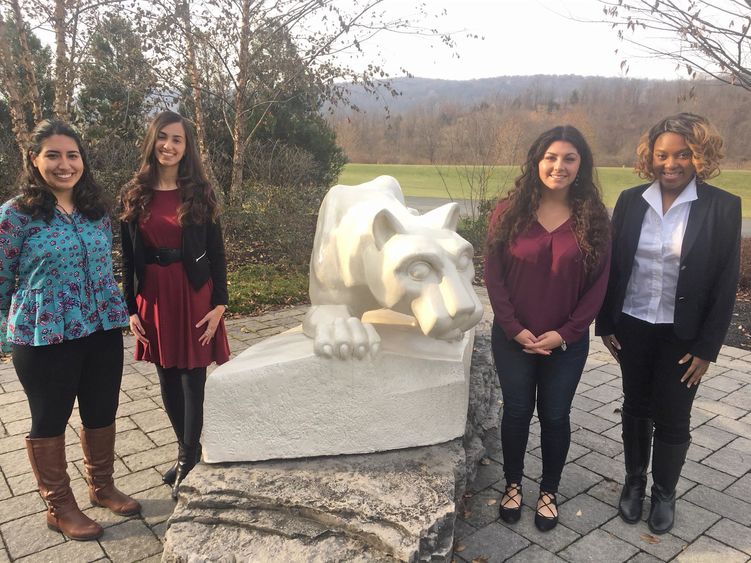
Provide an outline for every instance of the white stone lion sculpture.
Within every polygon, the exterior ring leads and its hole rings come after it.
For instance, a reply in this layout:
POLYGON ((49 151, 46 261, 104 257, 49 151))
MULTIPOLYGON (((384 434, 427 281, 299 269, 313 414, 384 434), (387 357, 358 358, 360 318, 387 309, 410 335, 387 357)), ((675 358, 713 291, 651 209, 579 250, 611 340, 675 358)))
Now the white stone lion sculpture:
POLYGON ((423 215, 406 207, 399 183, 391 176, 381 176, 358 186, 335 186, 329 190, 321 205, 310 265, 310 290, 311 307, 303 322, 304 334, 314 339, 314 351, 319 356, 346 359, 377 355, 381 339, 372 324, 362 321, 363 313, 386 308, 413 317, 424 335, 441 340, 458 340, 482 318, 483 309, 472 286, 474 274, 472 245, 456 233, 459 211, 457 203, 448 203, 423 215))

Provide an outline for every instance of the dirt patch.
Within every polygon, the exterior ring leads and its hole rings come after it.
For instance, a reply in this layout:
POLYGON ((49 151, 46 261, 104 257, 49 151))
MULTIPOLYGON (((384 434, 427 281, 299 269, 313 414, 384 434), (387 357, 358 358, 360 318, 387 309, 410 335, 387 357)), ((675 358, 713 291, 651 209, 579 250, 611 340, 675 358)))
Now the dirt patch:
POLYGON ((747 293, 739 293, 737 297, 733 315, 727 335, 725 339, 725 344, 731 346, 751 351, 751 294, 747 293))

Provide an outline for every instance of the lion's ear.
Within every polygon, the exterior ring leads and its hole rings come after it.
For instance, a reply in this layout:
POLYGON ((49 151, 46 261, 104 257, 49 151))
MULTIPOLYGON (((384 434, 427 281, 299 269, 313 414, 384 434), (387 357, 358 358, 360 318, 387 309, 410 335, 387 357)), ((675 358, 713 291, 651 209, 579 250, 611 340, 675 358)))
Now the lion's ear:
POLYGON ((423 215, 424 222, 436 228, 456 231, 460 216, 458 203, 452 202, 443 205, 423 215))
POLYGON ((372 225, 372 231, 375 244, 378 250, 381 250, 387 241, 393 236, 397 234, 401 234, 405 232, 403 225, 399 221, 391 212, 386 209, 382 209, 374 217, 372 225))

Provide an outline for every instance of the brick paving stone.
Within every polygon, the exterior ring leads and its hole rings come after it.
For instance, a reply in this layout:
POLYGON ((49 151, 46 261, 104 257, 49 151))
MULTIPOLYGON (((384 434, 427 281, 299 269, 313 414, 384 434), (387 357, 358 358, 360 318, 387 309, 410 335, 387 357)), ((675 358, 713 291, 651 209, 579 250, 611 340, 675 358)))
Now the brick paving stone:
POLYGON ((572 407, 571 412, 571 425, 572 431, 582 428, 588 429, 592 431, 600 433, 613 427, 614 423, 610 421, 572 407))
MULTIPOLYGON (((475 491, 480 491, 490 486, 504 478, 503 467, 499 462, 487 460, 491 462, 487 465, 480 464, 478 467, 475 479, 470 486, 470 490, 475 491)), ((505 487, 505 480, 501 485, 505 487)))
POLYGON ((706 423, 712 426, 740 436, 751 436, 751 424, 743 422, 722 416, 716 416, 706 423))
POLYGON ((140 492, 162 485, 162 474, 153 468, 143 470, 121 476, 116 476, 116 484, 119 489, 126 494, 137 497, 140 492))
POLYGON ((624 467, 622 462, 601 454, 597 452, 593 451, 578 460, 577 464, 608 478, 620 477, 624 472, 624 467))
POLYGON ((739 479, 734 483, 724 490, 725 493, 745 501, 751 504, 751 474, 748 473, 739 479))
POLYGON ((702 463, 709 466, 738 477, 746 475, 751 467, 751 450, 748 446, 751 442, 744 438, 738 438, 706 458, 702 463))
POLYGON ((467 523, 476 528, 480 529, 494 521, 499 517, 499 510, 501 494, 495 489, 490 488, 479 492, 466 499, 465 497, 462 519, 467 523), (489 501, 495 501, 495 504, 488 504, 489 501))
POLYGON ((16 380, 8 383, 6 383, 1 386, 4 392, 8 393, 13 392, 19 391, 23 391, 23 387, 20 382, 16 380))
POLYGON ((573 530, 583 535, 601 526, 606 522, 616 517, 612 507, 586 494, 581 494, 569 500, 559 507, 560 520, 573 530))
POLYGON ((620 438, 620 428, 618 428, 618 441, 605 437, 585 428, 581 428, 572 433, 571 441, 581 445, 591 450, 611 457, 623 452, 623 447, 620 438))
POLYGON ((744 384, 736 379, 724 375, 717 375, 704 379, 701 386, 705 386, 728 393, 732 393, 744 385, 744 384))
POLYGON ((564 467, 560 484, 559 485, 559 493, 568 498, 572 498, 589 489, 601 480, 601 476, 597 474, 577 463, 567 463, 564 467))
POLYGON ((0 410, 0 420, 6 425, 13 422, 28 418, 30 417, 30 413, 27 401, 21 401, 6 405, 0 410))
POLYGON ((139 429, 135 429, 117 433, 115 446, 116 454, 121 457, 151 449, 155 445, 143 431, 139 429))
POLYGON ((29 461, 26 449, 25 448, 0 454, 0 469, 6 477, 12 477, 29 471, 30 469, 29 461))
POLYGON ((719 542, 710 538, 702 537, 693 543, 682 553, 677 556, 675 560, 678 563, 711 563, 715 562, 730 563, 745 563, 749 558, 743 553, 719 542))
POLYGON ((682 476, 695 482, 701 483, 714 489, 723 490, 735 481, 735 477, 728 474, 705 465, 691 460, 687 460, 684 465, 681 474, 682 476))
POLYGON ((8 498, 12 496, 12 492, 8 484, 5 480, 0 477, 0 501, 8 498))
POLYGON ((732 378, 743 383, 747 384, 751 383, 751 374, 741 371, 734 370, 730 369, 731 370, 727 370, 722 374, 727 377, 732 378))
POLYGON ((661 560, 648 553, 641 552, 636 555, 633 558, 629 559, 627 563, 656 563, 661 561, 661 560))
POLYGON ((161 543, 164 543, 164 539, 168 528, 168 521, 165 521, 149 527, 157 538, 161 543))
POLYGON ((688 543, 684 540, 669 533, 657 536, 653 535, 646 525, 640 523, 635 525, 628 524, 619 517, 613 519, 602 527, 603 530, 629 543, 639 549, 665 561, 669 560, 682 551, 688 543))
POLYGON ((727 517, 747 526, 751 525, 751 504, 714 490, 709 488, 702 484, 695 487, 685 495, 685 499, 704 508, 724 517, 727 517))
POLYGON ((127 394, 131 401, 136 401, 149 398, 157 402, 161 402, 161 392, 159 384, 155 384, 150 382, 148 386, 141 387, 127 391, 127 394))
POLYGON ((17 559, 65 542, 64 536, 60 533, 47 529, 45 512, 34 514, 15 519, 0 526, 0 533, 5 541, 8 552, 11 559, 17 559))
POLYGON ((622 403, 622 392, 619 388, 608 385, 600 385, 593 388, 582 394, 583 396, 601 402, 599 403, 608 404, 614 402, 622 403))
POLYGON ((76 563, 91 562, 104 558, 105 554, 98 542, 94 541, 73 541, 71 540, 20 559, 20 563, 45 563, 67 561, 76 563))
POLYGON ((720 350, 720 355, 727 356, 731 358, 741 358, 748 355, 750 353, 746 350, 725 345, 723 345, 720 350))
POLYGON ((478 530, 460 518, 457 518, 455 522, 454 531, 454 540, 455 544, 460 542, 460 540, 476 532, 478 530))
POLYGON ((705 533, 707 535, 735 548, 746 553, 747 555, 751 555, 751 538, 748 527, 742 525, 727 518, 722 518, 705 533))
POLYGON ((735 434, 721 430, 708 424, 704 424, 694 429, 691 433, 692 442, 691 447, 697 445, 714 450, 721 448, 735 438, 735 434))
POLYGON ((617 508, 620 496, 622 484, 619 482, 606 480, 602 480, 593 487, 587 491, 588 495, 612 507, 613 515, 617 514, 617 508))
POLYGON ((582 538, 558 554, 562 558, 568 561, 578 563, 601 563, 606 561, 610 563, 619 563, 627 560, 637 552, 637 548, 611 534, 599 529, 597 529, 582 538))
POLYGON ((149 439, 154 442, 157 446, 161 446, 166 444, 175 443, 176 448, 176 437, 174 431, 171 427, 158 430, 150 432, 148 434, 149 439))
POLYGON ((121 388, 122 391, 127 391, 151 385, 148 379, 138 372, 135 372, 131 374, 123 375, 122 379, 121 388))
POLYGON ((507 560, 510 563, 528 563, 532 562, 537 563, 563 563, 563 560, 554 554, 538 546, 533 544, 518 553, 511 558, 507 560))
MULTIPOLYGON (((599 386, 614 379, 616 375, 610 372, 604 365, 602 368, 590 370, 583 373, 582 376, 581 381, 593 387, 599 386)), ((608 402, 614 399, 610 398, 605 401, 599 401, 602 402, 608 402)))
POLYGON ((174 462, 174 447, 171 445, 160 446, 151 450, 123 457, 123 461, 130 471, 137 471, 163 463, 174 462))
POLYGON ((29 472, 9 478, 7 480, 14 496, 19 496, 25 493, 37 491, 37 484, 34 476, 30 469, 29 472))
POLYGON ((713 450, 700 446, 692 442, 692 443, 687 453, 687 459, 697 462, 702 462, 713 453, 713 450))
POLYGON ((610 421, 615 424, 621 425, 621 401, 613 401, 589 412, 595 415, 610 421))
POLYGON ((171 515, 177 502, 171 499, 171 489, 166 485, 162 484, 151 489, 138 493, 137 498, 142 507, 141 514, 142 519, 150 526, 154 526, 167 520, 171 515))
POLYGON ((120 404, 117 415, 120 417, 131 416, 135 414, 151 411, 158 406, 153 399, 147 398, 138 400, 129 402, 124 404, 120 404))
POLYGON ((0 394, 0 406, 4 408, 8 405, 19 402, 26 401, 26 394, 22 391, 7 392, 0 394))
POLYGON ((594 399, 586 397, 579 388, 576 393, 572 402, 572 406, 580 410, 587 412, 591 411, 602 406, 602 403, 594 399))
POLYGON ((751 404, 751 385, 746 385, 746 386, 730 394, 723 398, 723 402, 724 402, 747 411, 747 407, 751 404))
POLYGON ((724 399, 728 394, 726 391, 722 391, 708 387, 704 385, 700 385, 699 389, 697 391, 696 397, 700 399, 712 401, 719 401, 724 399))
POLYGON ((165 411, 160 408, 157 408, 152 410, 133 414, 130 417, 140 429, 147 433, 157 430, 168 428, 171 428, 171 424, 165 411))
POLYGON ((488 563, 499 563, 505 561, 516 553, 530 545, 528 540, 496 522, 492 522, 463 540, 467 548, 458 555, 463 559, 469 561, 484 557, 488 563))
POLYGON ((721 402, 712 400, 708 400, 701 398, 696 398, 693 404, 693 409, 694 411, 698 409, 733 419, 737 419, 746 414, 747 410, 743 409, 721 402))
POLYGON ((1 543, 0 545, 0 563, 9 563, 10 561, 9 555, 8 555, 7 551, 1 543))
MULTIPOLYGON (((572 441, 570 444, 566 459, 566 464, 573 462, 590 452, 591 450, 572 441)), ((541 447, 538 447, 532 450, 528 449, 529 453, 538 457, 541 458, 542 454, 541 447)), ((565 472, 565 466, 564 469, 565 472)))
POLYGON ((522 515, 520 521, 514 524, 507 524, 498 519, 499 524, 524 537, 532 543, 538 545, 548 551, 553 552, 557 552, 579 539, 580 535, 569 528, 562 521, 552 530, 548 532, 540 532, 536 527, 534 523, 534 510, 527 507, 522 509, 522 515))
POLYGON ((676 504, 676 514, 674 527, 670 533, 689 542, 693 541, 720 519, 720 516, 681 497, 676 504))
POLYGON ((144 522, 140 520, 130 520, 106 529, 100 543, 106 554, 114 563, 136 561, 160 553, 162 549, 162 544, 144 522))
POLYGON ((698 409, 694 409, 691 413, 690 428, 692 430, 699 427, 704 424, 717 417, 717 415, 703 410, 698 409))

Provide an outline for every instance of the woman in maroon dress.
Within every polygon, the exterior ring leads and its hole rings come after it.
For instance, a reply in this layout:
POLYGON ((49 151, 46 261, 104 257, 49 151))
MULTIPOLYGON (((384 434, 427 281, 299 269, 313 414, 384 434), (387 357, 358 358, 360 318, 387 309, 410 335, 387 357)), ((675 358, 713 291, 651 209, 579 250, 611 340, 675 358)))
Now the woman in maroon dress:
POLYGON ((203 401, 207 366, 214 362, 221 365, 230 358, 223 316, 227 302, 226 265, 217 198, 203 168, 191 128, 179 113, 166 111, 159 114, 150 125, 143 143, 141 165, 134 177, 123 189, 121 222, 124 280, 123 285, 130 316, 130 327, 137 339, 135 358, 156 364, 164 406, 177 437, 179 448, 177 462, 164 474, 163 481, 172 486, 172 497, 176 498, 179 485, 200 459, 200 438, 203 422, 203 401))

